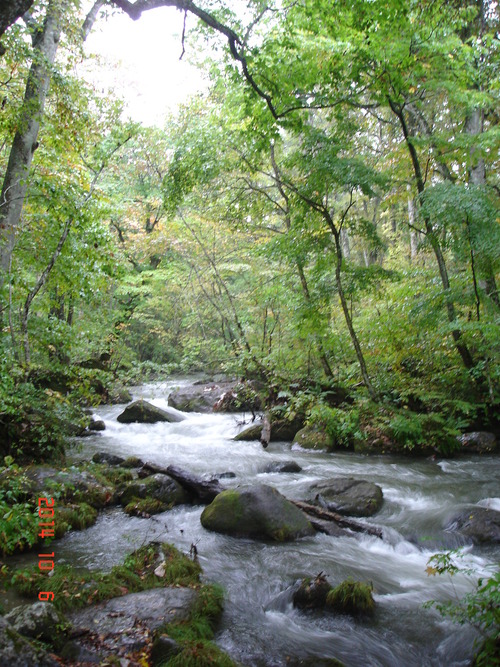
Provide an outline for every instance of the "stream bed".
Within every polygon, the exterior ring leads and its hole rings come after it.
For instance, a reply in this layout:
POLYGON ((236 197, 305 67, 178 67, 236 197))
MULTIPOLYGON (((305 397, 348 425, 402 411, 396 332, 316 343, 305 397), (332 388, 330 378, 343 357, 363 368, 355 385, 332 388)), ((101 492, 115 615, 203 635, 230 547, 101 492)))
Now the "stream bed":
MULTIPOLYGON (((69 454, 71 459, 90 459, 97 450, 141 459, 162 466, 173 464, 203 477, 232 471, 236 477, 220 481, 226 487, 252 482, 272 485, 291 500, 305 500, 313 483, 335 476, 351 476, 380 484, 385 498, 381 511, 366 522, 383 528, 384 540, 363 534, 335 538, 320 533, 284 545, 234 538, 206 531, 199 522, 202 506, 181 506, 147 519, 127 516, 119 507, 104 511, 94 526, 82 532, 72 532, 53 544, 57 562, 67 561, 77 566, 108 570, 132 550, 152 540, 169 541, 187 554, 195 544, 206 580, 219 583, 225 588, 226 605, 217 644, 243 666, 268 667, 319 663, 320 659, 336 658, 349 667, 469 666, 474 650, 475 632, 469 627, 455 625, 424 605, 427 600, 453 600, 472 590, 476 578, 490 574, 500 557, 498 548, 464 546, 463 565, 474 568, 477 576, 427 576, 426 567, 431 554, 464 544, 456 535, 443 529, 449 519, 463 509, 475 505, 500 509, 500 460, 493 456, 435 460, 364 456, 351 453, 329 454, 296 449, 289 443, 272 443, 265 451, 259 442, 235 442, 231 439, 241 430, 244 415, 188 413, 184 421, 173 424, 120 424, 115 420, 124 406, 109 406, 96 409, 96 417, 105 421, 106 431, 76 442, 69 454), (349 577, 372 583, 377 609, 373 619, 361 620, 330 614, 307 613, 293 608, 287 589, 302 577, 313 577, 323 571, 333 586, 349 577), (262 469, 271 462, 292 459, 303 468, 300 473, 262 473, 262 469)), ((191 384, 190 379, 142 386, 133 390, 134 399, 142 397, 160 407, 166 407, 171 387, 191 384)))

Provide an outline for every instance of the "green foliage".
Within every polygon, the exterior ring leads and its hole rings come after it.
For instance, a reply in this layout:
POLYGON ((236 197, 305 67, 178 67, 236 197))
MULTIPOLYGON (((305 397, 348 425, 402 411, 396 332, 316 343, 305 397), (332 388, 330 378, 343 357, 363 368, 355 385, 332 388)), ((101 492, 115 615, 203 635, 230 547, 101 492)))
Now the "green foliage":
POLYGON ((355 581, 351 579, 347 579, 327 593, 326 602, 326 606, 338 612, 355 615, 368 615, 373 613, 375 608, 375 603, 372 594, 372 586, 361 582, 355 581))
POLYGON ((324 428, 336 446, 350 448, 357 442, 363 441, 364 437, 360 424, 360 418, 359 411, 353 406, 343 409, 328 406, 320 402, 315 405, 309 410, 307 418, 307 423, 315 426, 320 426, 324 428))
POLYGON ((476 643, 478 650, 473 664, 479 667, 485 667, 500 664, 500 647, 499 643, 500 629, 500 570, 496 571, 490 578, 476 578, 474 570, 458 563, 463 556, 463 552, 459 550, 435 554, 428 561, 427 573, 431 576, 442 575, 455 576, 459 574, 464 574, 473 578, 475 582, 475 589, 461 599, 443 603, 432 601, 426 606, 433 606, 444 616, 462 625, 470 623, 480 634, 481 640, 476 643))
MULTIPOLYGON (((172 546, 173 545, 153 543, 142 547, 126 557, 123 565, 116 566, 108 573, 75 570, 70 565, 56 564, 51 579, 51 589, 54 593, 54 604, 60 611, 81 607, 128 593, 172 585, 193 586, 198 584, 201 571, 200 566, 172 546), (165 575, 160 578, 154 574, 160 555, 165 561, 165 575)), ((46 575, 42 574, 36 566, 28 570, 19 571, 14 574, 11 582, 15 589, 27 597, 35 599, 44 584, 46 575)))
POLYGON ((27 500, 27 490, 28 482, 22 471, 13 461, 11 455, 4 458, 5 466, 0 466, 0 554, 5 555, 29 549, 38 542, 38 512, 33 503, 27 500))

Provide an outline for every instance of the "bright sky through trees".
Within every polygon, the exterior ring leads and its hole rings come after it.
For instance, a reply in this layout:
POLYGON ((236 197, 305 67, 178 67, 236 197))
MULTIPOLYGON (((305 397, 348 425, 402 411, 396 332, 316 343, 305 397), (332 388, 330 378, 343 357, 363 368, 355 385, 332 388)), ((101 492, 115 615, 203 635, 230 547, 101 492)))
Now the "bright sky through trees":
POLYGON ((125 114, 146 125, 163 126, 165 115, 174 109, 190 95, 204 86, 201 72, 188 62, 190 56, 189 45, 181 61, 182 47, 183 14, 171 8, 159 8, 146 13, 136 22, 120 12, 98 21, 85 46, 86 53, 99 55, 105 59, 105 67, 93 67, 87 76, 100 87, 113 89, 116 95, 124 99, 127 105, 125 114))

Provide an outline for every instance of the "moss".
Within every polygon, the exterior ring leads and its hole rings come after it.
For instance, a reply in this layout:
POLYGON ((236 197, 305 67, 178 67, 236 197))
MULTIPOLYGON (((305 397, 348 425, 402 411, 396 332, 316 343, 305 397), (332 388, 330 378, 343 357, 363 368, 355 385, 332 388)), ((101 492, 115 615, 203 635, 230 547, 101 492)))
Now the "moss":
POLYGON ((92 525, 96 522, 98 514, 97 510, 86 503, 70 504, 57 507, 55 514, 55 537, 60 538, 70 530, 82 530, 92 525))
POLYGON ((375 603, 372 594, 372 587, 365 583, 355 581, 351 579, 347 579, 328 593, 326 600, 326 605, 333 610, 342 613, 354 615, 362 615, 373 614, 375 607, 375 603))
POLYGON ((126 458, 121 467, 124 468, 128 469, 133 468, 139 468, 143 466, 143 462, 140 458, 133 456, 131 456, 126 458))
POLYGON ((209 524, 211 529, 217 529, 220 523, 226 524, 228 517, 230 517, 232 523, 237 524, 243 517, 243 510, 241 498, 241 494, 237 491, 231 489, 227 489, 217 495, 215 499, 203 511, 200 518, 201 523, 206 528, 209 524))
POLYGON ((198 599, 191 612, 190 618, 186 621, 167 625, 161 630, 177 643, 180 650, 159 664, 168 667, 204 667, 208 665, 216 665, 220 667, 235 667, 235 663, 230 658, 211 642, 223 610, 223 591, 218 585, 206 585, 199 589, 198 599))
MULTIPOLYGON (((167 544, 151 543, 130 554, 125 560, 123 565, 115 566, 108 574, 97 571, 77 571, 69 565, 57 564, 51 578, 51 589, 54 594, 54 605, 61 611, 84 606, 133 592, 172 585, 185 586, 198 585, 201 571, 199 564, 195 562, 172 546, 167 544), (161 561, 165 561, 165 575, 160 578, 153 573, 161 561)), ((36 599, 46 583, 46 575, 41 573, 35 565, 32 569, 17 572, 12 579, 13 586, 22 594, 29 598, 36 599)))
POLYGON ((133 498, 132 501, 127 504, 124 509, 125 513, 131 516, 137 516, 147 518, 152 515, 160 513, 168 509, 168 506, 164 503, 158 500, 151 498, 140 499, 138 498, 133 498))

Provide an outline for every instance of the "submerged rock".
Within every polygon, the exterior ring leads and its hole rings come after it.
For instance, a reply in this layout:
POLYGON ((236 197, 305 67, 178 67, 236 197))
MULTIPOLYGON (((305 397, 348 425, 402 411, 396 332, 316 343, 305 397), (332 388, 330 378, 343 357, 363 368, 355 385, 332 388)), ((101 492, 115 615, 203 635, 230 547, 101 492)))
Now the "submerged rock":
POLYGON ((117 417, 117 421, 121 423, 146 423, 148 424, 160 422, 178 423, 182 421, 186 418, 169 409, 162 409, 143 400, 138 400, 126 407, 124 411, 117 417))
POLYGON ((345 580, 335 587, 331 586, 324 575, 320 573, 315 579, 304 579, 293 594, 293 605, 303 609, 325 609, 329 611, 356 616, 373 614, 375 607, 375 602, 373 598, 371 585, 350 579, 345 580))
POLYGON ((383 501, 383 495, 381 487, 368 481, 351 478, 334 478, 320 482, 313 486, 316 502, 330 511, 353 516, 371 516, 381 509, 383 501))
POLYGON ((260 539, 268 539, 280 542, 292 540, 300 537, 314 534, 314 530, 304 514, 275 489, 266 485, 253 485, 224 491, 215 497, 212 503, 206 507, 201 516, 201 522, 204 528, 217 532, 228 534, 237 537, 248 537, 260 539))
POLYGON ((274 461, 265 466, 265 468, 261 471, 264 473, 291 473, 300 472, 302 469, 300 465, 296 462, 292 460, 286 461, 274 461))
POLYGON ((446 529, 460 532, 462 534, 469 537, 476 543, 500 543, 500 512, 496 510, 478 507, 474 507, 461 513, 457 516, 447 525, 446 529))

